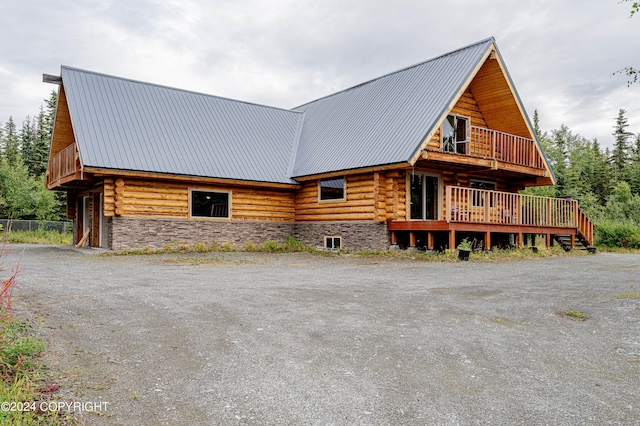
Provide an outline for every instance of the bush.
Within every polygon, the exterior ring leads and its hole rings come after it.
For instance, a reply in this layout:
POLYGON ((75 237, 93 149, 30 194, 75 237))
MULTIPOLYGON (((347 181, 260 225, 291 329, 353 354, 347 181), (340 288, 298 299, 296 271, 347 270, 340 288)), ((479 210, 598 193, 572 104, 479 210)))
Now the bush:
POLYGON ((619 221, 603 221, 605 220, 595 223, 595 231, 594 229, 596 245, 611 247, 634 248, 640 248, 640 227, 635 223, 628 221, 623 222, 619 221))

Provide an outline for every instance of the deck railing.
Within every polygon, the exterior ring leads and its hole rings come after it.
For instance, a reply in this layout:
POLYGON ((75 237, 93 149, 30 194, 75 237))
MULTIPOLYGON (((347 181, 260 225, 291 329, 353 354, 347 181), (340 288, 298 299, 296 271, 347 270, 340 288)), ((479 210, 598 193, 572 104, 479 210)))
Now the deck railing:
POLYGON ((470 156, 484 158, 493 159, 508 163, 541 169, 544 169, 544 163, 541 155, 536 148, 534 140, 486 128, 471 126, 471 137, 466 150, 466 154, 470 156))
POLYGON ((59 180, 74 174, 76 171, 76 145, 75 142, 66 147, 53 157, 50 159, 49 170, 47 181, 47 183, 53 183, 59 180))
POLYGON ((445 219, 450 222, 483 223, 501 225, 516 225, 548 227, 576 228, 589 243, 593 244, 593 224, 583 212, 579 209, 577 201, 563 198, 552 198, 537 196, 452 186, 446 186, 445 219))

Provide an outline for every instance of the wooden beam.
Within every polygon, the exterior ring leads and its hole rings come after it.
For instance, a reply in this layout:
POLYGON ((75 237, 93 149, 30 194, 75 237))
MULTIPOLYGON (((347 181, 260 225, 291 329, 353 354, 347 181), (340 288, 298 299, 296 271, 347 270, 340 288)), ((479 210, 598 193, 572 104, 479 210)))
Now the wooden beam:
POLYGON ((52 75, 43 73, 43 82, 53 84, 60 85, 62 84, 62 80, 61 76, 52 75))
POLYGON ((144 178, 158 179, 183 182, 213 184, 234 185, 252 187, 264 187, 288 189, 294 189, 300 186, 296 184, 277 183, 269 182, 245 181, 244 180, 203 177, 169 174, 150 172, 145 172, 118 170, 87 167, 84 172, 90 172, 97 176, 114 176, 114 175, 127 177, 144 178))

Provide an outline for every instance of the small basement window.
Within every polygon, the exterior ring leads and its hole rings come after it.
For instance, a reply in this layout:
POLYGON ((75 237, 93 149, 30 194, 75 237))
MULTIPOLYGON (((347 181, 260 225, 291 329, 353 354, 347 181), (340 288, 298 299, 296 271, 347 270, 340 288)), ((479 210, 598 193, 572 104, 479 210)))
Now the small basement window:
POLYGON ((229 219, 229 192, 208 191, 190 190, 191 206, 191 217, 216 218, 220 218, 229 219))
POLYGON ((345 180, 344 176, 339 178, 321 179, 319 185, 319 197, 320 201, 335 200, 343 200, 345 197, 345 180))
POLYGON ((342 245, 341 242, 341 236, 325 236, 324 239, 324 247, 325 249, 336 250, 340 250, 342 245))

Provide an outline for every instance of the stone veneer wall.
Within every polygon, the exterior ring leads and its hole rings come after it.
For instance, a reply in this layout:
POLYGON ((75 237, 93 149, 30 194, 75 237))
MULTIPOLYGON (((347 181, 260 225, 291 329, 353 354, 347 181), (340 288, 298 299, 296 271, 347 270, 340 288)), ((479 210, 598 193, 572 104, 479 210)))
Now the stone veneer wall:
POLYGON ((113 217, 108 223, 110 248, 117 251, 147 249, 161 249, 168 245, 176 245, 185 242, 192 246, 198 243, 210 244, 214 240, 219 244, 229 243, 236 248, 243 248, 249 240, 257 245, 272 240, 282 242, 289 236, 293 236, 306 245, 323 247, 323 235, 342 235, 343 248, 350 250, 389 250, 390 238, 386 223, 362 222, 243 222, 227 222, 169 219, 155 219, 124 217, 113 217))
POLYGON ((343 222, 296 222, 294 237, 304 244, 316 247, 322 247, 324 244, 324 235, 342 235, 342 248, 354 251, 369 250, 388 250, 390 246, 390 236, 386 223, 366 222, 345 221, 343 222))
POLYGON ((113 217, 111 226, 112 238, 112 249, 117 251, 145 249, 161 249, 168 245, 174 246, 185 242, 192 246, 198 243, 210 244, 214 241, 221 245, 228 243, 237 248, 243 248, 249 240, 257 244, 272 240, 283 242, 289 236, 293 235, 294 222, 227 222, 174 219, 156 219, 121 217, 113 217))

